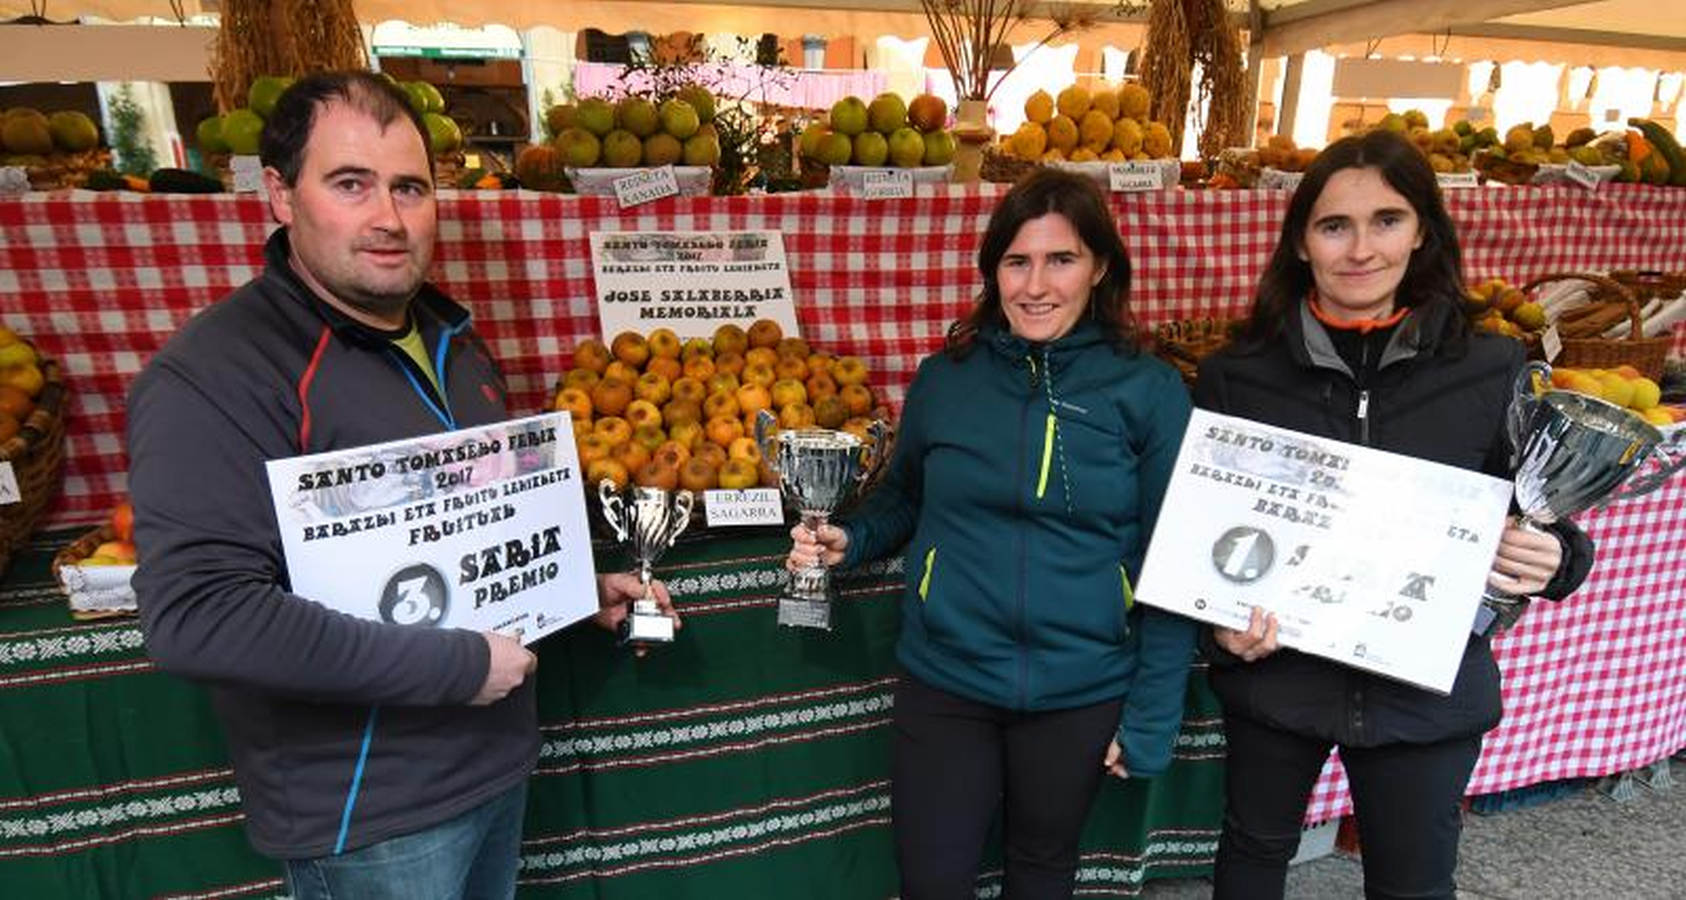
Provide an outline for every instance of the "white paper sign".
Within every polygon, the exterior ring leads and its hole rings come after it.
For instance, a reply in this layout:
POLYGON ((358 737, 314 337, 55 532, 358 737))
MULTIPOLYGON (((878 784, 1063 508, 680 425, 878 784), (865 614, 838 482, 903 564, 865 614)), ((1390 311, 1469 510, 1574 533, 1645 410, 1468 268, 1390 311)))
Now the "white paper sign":
POLYGON ((1108 171, 1111 192, 1137 192, 1158 191, 1164 189, 1162 169, 1158 164, 1152 162, 1131 161, 1109 164, 1108 171))
POLYGON ((726 489, 704 491, 704 507, 707 527, 763 525, 783 525, 783 510, 780 492, 773 488, 755 488, 738 490, 726 489))
POLYGON ((1465 189, 1476 188, 1480 186, 1478 173, 1472 171, 1468 172, 1444 173, 1437 173, 1437 179, 1439 186, 1443 189, 1465 189))
POLYGON ((1601 187, 1602 181, 1597 174, 1581 163, 1576 161, 1571 161, 1566 166, 1565 175, 1570 181, 1589 191, 1597 191, 1601 187))
POLYGON ((694 232, 593 232, 589 234, 601 332, 606 340, 625 330, 646 333, 658 327, 669 327, 682 338, 711 336, 721 324, 732 323, 746 328, 761 317, 777 322, 786 336, 799 336, 782 236, 778 231, 694 232))
POLYGON ((236 193, 249 193, 263 191, 262 166, 261 157, 253 155, 235 155, 230 158, 230 167, 233 178, 233 188, 236 193))
POLYGON ((679 194, 679 188, 674 170, 670 165, 643 170, 615 180, 613 185, 619 205, 624 208, 679 194))
POLYGON ((357 617, 405 625, 495 631, 531 642, 597 611, 596 588, 579 467, 568 413, 550 413, 518 420, 341 451, 271 461, 266 464, 293 592, 357 617))
POLYGON ((1548 363, 1554 361, 1562 349, 1562 339, 1557 327, 1554 323, 1544 331, 1541 338, 1542 351, 1548 363))
POLYGON ((1140 601, 1230 628, 1245 628, 1253 605, 1277 614, 1280 642, 1286 646, 1444 693, 1451 691, 1509 506, 1512 484, 1480 473, 1196 410, 1186 433, 1136 591, 1140 601))
POLYGON ((913 174, 910 170, 887 169, 870 169, 863 172, 862 195, 864 199, 900 199, 914 197, 914 185, 913 174))
POLYGON ((11 461, 0 461, 0 505, 14 504, 21 501, 21 492, 11 461))

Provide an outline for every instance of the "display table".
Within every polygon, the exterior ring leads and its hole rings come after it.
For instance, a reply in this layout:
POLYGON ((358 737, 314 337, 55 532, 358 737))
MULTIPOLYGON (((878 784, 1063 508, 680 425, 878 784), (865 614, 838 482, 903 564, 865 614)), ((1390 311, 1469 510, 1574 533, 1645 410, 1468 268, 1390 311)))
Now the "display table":
MULTIPOLYGON (((784 236, 802 333, 830 352, 861 355, 895 401, 921 358, 939 348, 948 324, 969 310, 977 291, 976 250, 1001 185, 929 189, 909 200, 876 201, 825 193, 664 200, 622 211, 614 200, 514 192, 444 193, 435 280, 470 307, 508 375, 517 412, 541 408, 576 341, 597 331, 587 234, 631 230, 777 230, 784 236)), ((63 361, 73 389, 64 495, 54 515, 59 523, 99 517, 123 494, 123 396, 135 372, 187 317, 255 274, 270 218, 257 197, 157 197, 68 193, 0 200, 0 288, 6 323, 63 361)), ((1491 793, 1549 780, 1609 774, 1640 766, 1686 745, 1686 561, 1686 488, 1677 483, 1649 499, 1582 517, 1599 546, 1599 561, 1583 590, 1562 604, 1537 609, 1495 647, 1505 675, 1506 720, 1489 737, 1470 792, 1491 793)), ((1499 276, 1517 284, 1549 272, 1642 268, 1686 271, 1686 190, 1613 184, 1594 194, 1571 187, 1468 190, 1448 195, 1471 280, 1499 276)), ((1243 312, 1279 233, 1288 194, 1268 191, 1172 192, 1115 196, 1114 204, 1133 263, 1133 305, 1142 322, 1243 312)), ((1349 808, 1338 770, 1332 768, 1320 784, 1309 815, 1316 821, 1349 808)))
MULTIPOLYGON (((609 899, 746 897, 883 898, 895 893, 887 777, 900 561, 841 576, 835 633, 777 629, 773 607, 788 541, 781 528, 750 533, 682 541, 659 566, 686 621, 676 643, 637 661, 592 625, 577 627, 539 643, 538 701, 544 741, 531 788, 519 896, 609 899)), ((271 897, 281 890, 277 867, 249 850, 221 736, 202 689, 151 668, 134 620, 74 625, 45 571, 51 549, 72 534, 62 531, 18 558, 0 590, 0 891, 7 897, 271 897)), ((1215 702, 1196 669, 1171 772, 1150 782, 1108 779, 1085 834, 1079 886, 1089 895, 1136 895, 1144 878, 1201 874, 1211 864, 1221 810, 1222 740, 1215 702)), ((979 886, 999 891, 999 866, 990 865, 979 886)), ((604 566, 623 564, 611 550, 599 557, 604 566)))

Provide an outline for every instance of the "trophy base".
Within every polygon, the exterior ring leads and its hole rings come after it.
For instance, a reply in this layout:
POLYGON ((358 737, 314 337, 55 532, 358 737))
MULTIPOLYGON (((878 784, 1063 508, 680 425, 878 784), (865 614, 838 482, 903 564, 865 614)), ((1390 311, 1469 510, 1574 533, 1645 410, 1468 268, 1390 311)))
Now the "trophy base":
POLYGON ((673 620, 663 615, 653 615, 633 613, 622 620, 618 627, 619 643, 623 645, 632 644, 658 644, 671 643, 674 638, 673 620))
POLYGON ((831 604, 825 600, 815 600, 787 597, 778 600, 777 623, 782 626, 816 628, 829 631, 831 627, 831 604))

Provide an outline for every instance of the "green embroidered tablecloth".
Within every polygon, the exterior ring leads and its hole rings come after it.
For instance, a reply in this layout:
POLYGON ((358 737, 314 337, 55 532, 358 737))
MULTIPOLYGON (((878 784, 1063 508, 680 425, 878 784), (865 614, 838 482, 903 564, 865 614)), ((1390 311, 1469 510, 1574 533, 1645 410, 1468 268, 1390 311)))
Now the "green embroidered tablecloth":
MULTIPOLYGON (((682 541, 660 565, 686 620, 676 644, 638 661, 615 647, 609 635, 585 625, 540 643, 539 693, 544 742, 531 790, 521 872, 522 898, 883 898, 896 892, 887 779, 899 561, 839 576, 841 594, 831 634, 777 628, 773 608, 788 539, 777 529, 682 541)), ((53 551, 74 533, 49 533, 16 557, 0 588, 0 890, 5 898, 266 897, 284 894, 277 867, 248 848, 219 727, 200 688, 151 668, 134 620, 78 623, 71 621, 45 567, 53 551)), ((1087 895, 1134 896, 1145 878, 1203 874, 1211 864, 1221 807, 1223 748, 1215 701, 1196 669, 1172 771, 1154 782, 1107 782, 1086 830, 1078 887, 1087 895)), ((999 866, 991 862, 980 879, 979 896, 1000 896, 999 866)), ((611 550, 600 561, 621 564, 611 550)))

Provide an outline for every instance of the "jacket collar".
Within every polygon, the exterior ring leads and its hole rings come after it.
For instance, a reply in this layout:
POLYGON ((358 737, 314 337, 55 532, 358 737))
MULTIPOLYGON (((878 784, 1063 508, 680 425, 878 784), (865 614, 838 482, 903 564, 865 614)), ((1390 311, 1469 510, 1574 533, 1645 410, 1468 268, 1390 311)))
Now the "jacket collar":
POLYGON ((987 323, 978 330, 980 338, 992 351, 1017 364, 1034 355, 1039 358, 1045 355, 1049 365, 1057 370, 1063 367, 1081 351, 1097 344, 1105 343, 1105 335, 1092 319, 1084 317, 1066 334, 1050 342, 1032 342, 1014 334, 999 323, 987 323))
MULTIPOLYGON (((1354 373, 1338 353, 1326 327, 1317 318, 1308 300, 1300 303, 1296 314, 1288 317, 1286 327, 1290 352, 1301 365, 1334 370, 1354 378, 1354 373)), ((1443 313, 1438 310, 1412 309, 1394 329, 1378 363, 1378 371, 1397 363, 1414 358, 1428 350, 1424 337, 1424 333, 1433 333, 1434 320, 1443 313)))
MULTIPOLYGON (((289 297, 306 306, 327 323, 340 338, 371 346, 382 346, 394 339, 402 336, 407 327, 396 333, 389 333, 358 322, 322 299, 298 275, 292 266, 289 229, 282 227, 275 230, 265 244, 264 253, 266 269, 263 277, 279 285, 289 297)), ((416 318, 415 324, 428 339, 442 327, 455 332, 470 319, 468 309, 451 300, 429 282, 424 282, 411 302, 411 312, 416 318)))

